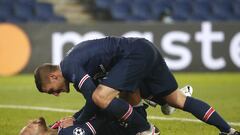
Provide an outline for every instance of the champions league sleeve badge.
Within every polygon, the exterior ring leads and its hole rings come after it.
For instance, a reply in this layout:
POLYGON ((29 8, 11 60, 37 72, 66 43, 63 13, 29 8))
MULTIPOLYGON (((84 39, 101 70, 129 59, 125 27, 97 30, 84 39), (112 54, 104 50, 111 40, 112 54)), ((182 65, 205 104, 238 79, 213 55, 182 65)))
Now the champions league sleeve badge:
POLYGON ((73 135, 85 135, 85 132, 82 128, 78 127, 73 130, 73 135))

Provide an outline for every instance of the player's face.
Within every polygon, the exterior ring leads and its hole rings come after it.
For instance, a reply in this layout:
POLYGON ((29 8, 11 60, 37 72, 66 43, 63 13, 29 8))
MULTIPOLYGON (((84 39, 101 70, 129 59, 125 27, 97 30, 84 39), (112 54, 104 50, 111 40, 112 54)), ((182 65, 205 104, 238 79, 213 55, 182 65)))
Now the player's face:
POLYGON ((68 94, 69 90, 69 83, 61 76, 53 76, 55 77, 50 77, 50 82, 44 85, 43 88, 42 88, 45 93, 51 94, 55 96, 60 96, 58 95, 62 92, 67 92, 68 94))
POLYGON ((45 118, 40 118, 31 122, 20 131, 20 135, 37 135, 44 134, 45 131, 46 133, 47 128, 46 123, 44 119, 45 118))

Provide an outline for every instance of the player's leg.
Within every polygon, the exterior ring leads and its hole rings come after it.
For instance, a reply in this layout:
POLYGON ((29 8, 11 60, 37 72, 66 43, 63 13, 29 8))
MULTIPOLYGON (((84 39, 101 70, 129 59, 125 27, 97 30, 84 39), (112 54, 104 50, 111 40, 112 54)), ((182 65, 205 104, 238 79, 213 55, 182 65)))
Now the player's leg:
POLYGON ((223 132, 219 133, 219 135, 240 135, 240 132, 235 130, 236 129, 231 128, 230 131, 231 132, 227 132, 229 133, 223 132))
MULTIPOLYGON (((121 121, 125 121, 129 124, 135 125, 138 129, 139 127, 139 132, 145 131, 149 129, 150 131, 150 125, 143 117, 133 110, 131 105, 130 105, 125 101, 124 100, 115 98, 116 96, 119 92, 117 91, 126 92, 132 92, 138 88, 138 85, 141 79, 150 71, 147 70, 150 70, 145 62, 149 62, 150 56, 146 58, 142 51, 137 51, 136 53, 130 54, 129 54, 123 58, 111 69, 107 75, 102 81, 101 83, 94 92, 92 98, 96 105, 97 105, 106 111, 108 115, 112 115, 113 116, 117 119, 121 121)), ((146 55, 152 55, 152 53, 146 53, 146 55)), ((150 135, 153 131, 151 129, 150 135)))
POLYGON ((200 100, 187 96, 184 95, 178 88, 177 82, 176 81, 174 77, 168 68, 166 64, 162 58, 159 58, 159 63, 155 68, 152 73, 153 77, 149 77, 148 79, 153 81, 151 83, 150 81, 146 84, 148 84, 151 92, 153 93, 154 97, 160 98, 164 98, 167 103, 172 106, 183 110, 191 113, 196 117, 201 120, 216 127, 222 132, 230 132, 231 127, 226 122, 211 106, 204 102, 200 100))
MULTIPOLYGON (((123 99, 132 105, 134 110, 136 111, 147 120, 147 114, 146 110, 148 107, 148 105, 144 103, 141 97, 139 89, 137 90, 132 93, 122 92, 119 94, 119 98, 122 98, 123 99)), ((155 131, 154 135, 160 135, 160 131, 154 124, 155 131)), ((127 134, 129 132, 133 133, 134 131, 134 129, 130 129, 130 131, 127 130, 127 134)), ((137 133, 136 131, 134 135, 137 133)))
MULTIPOLYGON (((166 103, 166 101, 162 98, 156 98, 152 96, 151 97, 153 98, 149 99, 144 99, 145 102, 150 105, 154 107, 158 106, 157 105, 157 104, 161 106, 161 110, 163 114, 168 115, 170 115, 176 111, 176 108, 173 107, 166 103)), ((189 96, 191 97, 193 92, 193 88, 189 85, 187 85, 182 88, 180 88, 180 90, 185 96, 189 96)))
POLYGON ((218 128, 221 132, 228 133, 230 134, 228 135, 234 135, 235 130, 231 128, 227 122, 217 113, 215 109, 206 103, 198 99, 190 97, 187 97, 180 92, 180 90, 176 90, 170 94, 164 97, 164 98, 168 104, 172 106, 183 110, 191 113, 200 120, 211 125, 213 125, 218 128))
MULTIPOLYGON (((106 131, 109 133, 107 134, 114 135, 136 135, 136 134, 138 135, 138 132, 135 126, 130 126, 128 123, 116 121, 114 121, 106 123, 104 127, 103 128, 105 129, 101 129, 99 133, 102 135, 106 135, 106 131)), ((147 117, 147 113, 146 111, 147 105, 144 105, 141 101, 139 104, 135 104, 135 106, 133 106, 133 109, 136 111, 142 116, 146 119, 147 117)), ((153 127, 156 129, 154 134, 150 134, 153 135, 160 135, 160 130, 155 126, 153 127)))
POLYGON ((139 89, 135 90, 135 91, 131 93, 127 92, 123 92, 119 93, 119 98, 123 99, 133 106, 139 105, 139 102, 140 104, 142 100, 139 89))
MULTIPOLYGON (((161 111, 164 113, 162 114, 169 115, 175 112, 176 108, 173 107, 166 103, 167 104, 165 104, 161 106, 161 111)), ((180 88, 180 91, 186 96, 192 97, 190 96, 192 96, 193 88, 189 85, 186 86, 182 88, 180 88)))
MULTIPOLYGON (((147 120, 147 114, 146 110, 148 107, 148 105, 142 102, 140 102, 140 103, 134 106, 134 110, 135 110, 147 120)), ((153 134, 154 135, 160 135, 160 129, 156 126, 152 124, 150 124, 151 126, 155 131, 153 134)))
POLYGON ((93 95, 93 100, 97 106, 98 105, 101 108, 106 112, 107 112, 107 115, 112 116, 116 119, 122 121, 126 122, 129 124, 136 125, 134 126, 138 127, 138 131, 141 132, 149 129, 150 127, 149 123, 140 115, 136 112, 133 110, 132 106, 125 101, 121 99, 116 98, 116 97, 119 93, 119 91, 115 90, 114 89, 107 86, 103 85, 100 84, 94 92, 93 95))

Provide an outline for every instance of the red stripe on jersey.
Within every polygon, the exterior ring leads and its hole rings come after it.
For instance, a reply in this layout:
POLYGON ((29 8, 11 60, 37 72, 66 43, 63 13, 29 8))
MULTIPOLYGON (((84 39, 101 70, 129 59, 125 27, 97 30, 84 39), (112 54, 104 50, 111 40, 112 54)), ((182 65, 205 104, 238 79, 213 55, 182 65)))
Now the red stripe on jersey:
POLYGON ((80 90, 83 84, 90 76, 87 74, 80 80, 78 87, 79 87, 80 90))
POLYGON ((123 115, 121 119, 124 120, 126 120, 132 113, 133 109, 131 105, 129 105, 129 108, 127 112, 123 115))
POLYGON ((92 125, 88 122, 86 123, 90 130, 92 131, 93 135, 97 134, 96 133, 96 131, 92 125))

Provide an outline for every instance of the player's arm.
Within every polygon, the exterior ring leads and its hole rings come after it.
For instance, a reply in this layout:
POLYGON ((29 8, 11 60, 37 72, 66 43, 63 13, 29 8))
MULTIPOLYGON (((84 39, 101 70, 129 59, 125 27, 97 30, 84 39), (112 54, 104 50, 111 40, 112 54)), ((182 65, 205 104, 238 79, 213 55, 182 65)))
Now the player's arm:
POLYGON ((72 117, 76 119, 78 118, 83 111, 84 107, 82 108, 78 111, 79 112, 74 113, 72 117))
POLYGON ((81 92, 86 100, 85 106, 81 113, 76 120, 76 123, 81 124, 84 122, 85 122, 91 118, 97 113, 99 109, 95 104, 92 99, 92 95, 93 91, 97 88, 96 87, 90 76, 88 74, 84 73, 79 81, 78 86, 77 86, 79 91, 81 92))
POLYGON ((86 72, 81 63, 80 63, 73 58, 69 57, 68 57, 63 61, 61 63, 61 69, 65 79, 69 81, 70 82, 74 83, 74 86, 77 91, 81 92, 86 100, 86 103, 84 108, 82 112, 76 120, 76 122, 80 124, 86 121, 95 115, 98 109, 99 110, 97 106, 94 103, 92 99, 92 94, 96 87, 88 73, 86 72))

